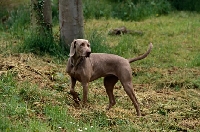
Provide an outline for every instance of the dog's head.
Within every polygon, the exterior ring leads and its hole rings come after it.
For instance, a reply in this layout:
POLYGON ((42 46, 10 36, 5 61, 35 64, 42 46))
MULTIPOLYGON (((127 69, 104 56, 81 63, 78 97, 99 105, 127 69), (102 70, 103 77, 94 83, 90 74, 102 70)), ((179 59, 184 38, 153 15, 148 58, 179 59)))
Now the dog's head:
POLYGON ((73 57, 76 53, 76 56, 80 57, 78 56, 85 57, 89 57, 91 53, 91 50, 89 41, 84 39, 74 39, 72 43, 71 42, 70 53, 70 57, 73 57))

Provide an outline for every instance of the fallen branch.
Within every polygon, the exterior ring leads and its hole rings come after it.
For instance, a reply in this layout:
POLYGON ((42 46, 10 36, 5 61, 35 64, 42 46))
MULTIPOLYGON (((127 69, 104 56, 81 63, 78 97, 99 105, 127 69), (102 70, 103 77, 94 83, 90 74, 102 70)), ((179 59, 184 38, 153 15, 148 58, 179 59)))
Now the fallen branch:
POLYGON ((121 27, 110 30, 108 34, 111 35, 119 35, 126 34, 137 35, 141 35, 145 34, 141 31, 129 30, 125 27, 123 27, 125 26, 121 27))

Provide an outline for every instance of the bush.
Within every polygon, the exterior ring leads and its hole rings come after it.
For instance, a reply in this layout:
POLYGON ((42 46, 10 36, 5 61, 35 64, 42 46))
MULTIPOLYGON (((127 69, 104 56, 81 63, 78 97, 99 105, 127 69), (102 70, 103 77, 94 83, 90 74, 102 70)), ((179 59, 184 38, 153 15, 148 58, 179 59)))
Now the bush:
POLYGON ((57 24, 59 20, 59 4, 58 0, 52 0, 52 18, 53 24, 57 24))
POLYGON ((164 14, 168 14, 171 10, 171 6, 170 3, 164 0, 160 0, 150 1, 141 0, 140 2, 133 2, 130 0, 127 1, 119 3, 115 6, 113 6, 113 8, 112 17, 117 18, 124 20, 134 20, 138 21, 150 16, 154 15, 155 17, 158 13, 160 15, 164 14))
POLYGON ((16 32, 22 28, 20 27, 26 27, 30 22, 30 11, 28 6, 24 6, 20 5, 20 6, 13 9, 7 10, 2 11, 0 14, 0 16, 2 16, 1 22, 0 23, 2 23, 3 30, 4 29, 8 29, 12 31, 12 32, 16 32))
POLYGON ((147 0, 136 0, 138 1, 129 0, 125 1, 119 0, 117 2, 112 0, 96 1, 84 0, 83 2, 83 6, 84 18, 88 19, 90 18, 94 18, 98 19, 102 17, 108 18, 112 17, 124 20, 136 20, 136 21, 144 19, 146 17, 158 14, 160 15, 163 14, 168 14, 171 10, 171 6, 169 2, 165 0, 153 0, 155 1, 147 0))
POLYGON ((19 49, 19 52, 31 52, 35 54, 41 55, 46 54, 52 55, 56 55, 61 57, 61 56, 65 55, 65 49, 57 43, 55 41, 52 35, 52 34, 47 31, 41 34, 36 31, 35 32, 31 32, 27 35, 26 36, 24 41, 21 45, 19 49))
POLYGON ((194 11, 200 12, 200 1, 198 0, 168 0, 175 9, 179 10, 194 11))
POLYGON ((102 17, 109 18, 110 16, 111 9, 112 7, 111 8, 112 4, 111 6, 108 2, 104 1, 96 1, 88 0, 84 0, 83 3, 83 8, 84 18, 86 19, 93 18, 98 19, 102 17))

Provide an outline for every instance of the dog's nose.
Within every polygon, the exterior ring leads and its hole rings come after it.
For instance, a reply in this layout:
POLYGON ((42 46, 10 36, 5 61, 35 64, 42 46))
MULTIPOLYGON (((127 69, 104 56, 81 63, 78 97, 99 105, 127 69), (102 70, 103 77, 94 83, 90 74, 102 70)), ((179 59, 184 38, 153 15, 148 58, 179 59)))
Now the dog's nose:
POLYGON ((87 52, 86 55, 86 57, 89 57, 91 53, 92 52, 87 52))

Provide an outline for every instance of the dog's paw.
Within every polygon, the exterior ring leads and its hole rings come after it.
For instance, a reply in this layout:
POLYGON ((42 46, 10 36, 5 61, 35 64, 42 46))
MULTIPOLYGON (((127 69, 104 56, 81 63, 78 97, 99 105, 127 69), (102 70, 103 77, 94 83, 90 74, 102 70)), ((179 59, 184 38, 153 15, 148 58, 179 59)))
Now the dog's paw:
POLYGON ((73 101, 74 99, 75 103, 79 104, 79 103, 81 100, 78 96, 76 97, 73 96, 73 101))
POLYGON ((71 93, 73 92, 69 92, 70 95, 72 95, 73 99, 76 104, 80 104, 79 103, 81 100, 79 97, 80 94, 76 92, 71 93))

